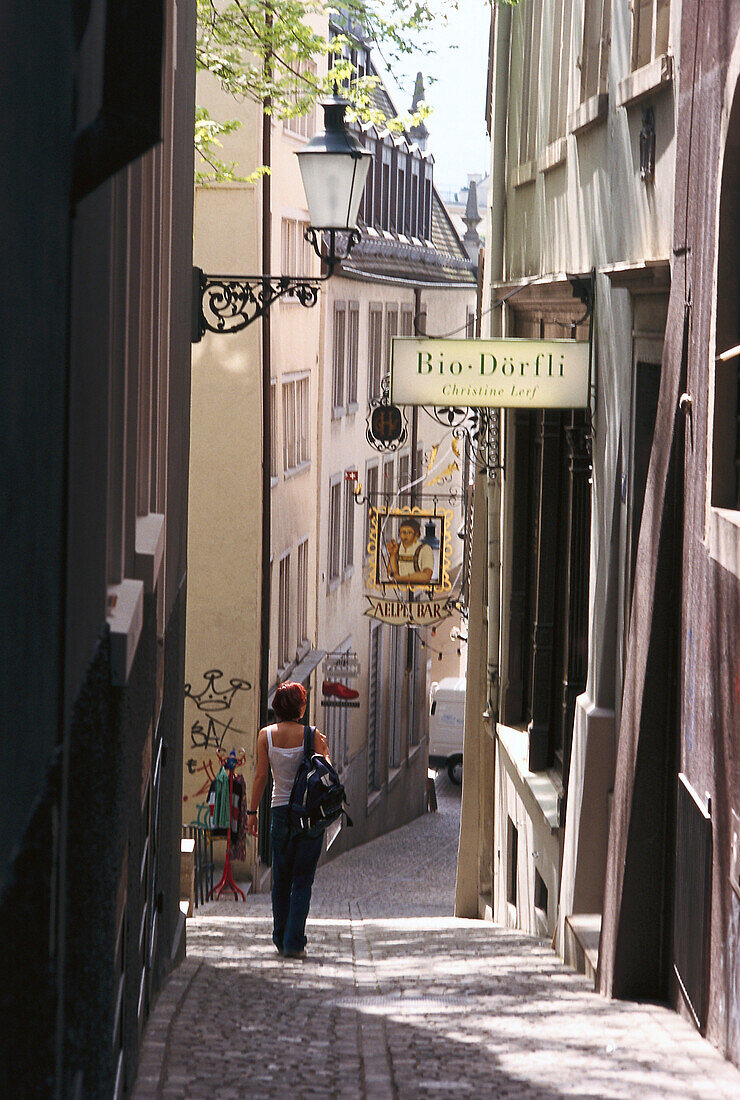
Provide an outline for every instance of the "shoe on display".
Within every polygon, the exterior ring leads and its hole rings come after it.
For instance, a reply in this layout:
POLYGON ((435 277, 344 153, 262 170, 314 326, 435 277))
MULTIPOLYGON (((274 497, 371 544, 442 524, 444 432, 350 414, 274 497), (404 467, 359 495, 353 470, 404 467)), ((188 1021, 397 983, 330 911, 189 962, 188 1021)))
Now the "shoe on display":
POLYGON ((333 686, 335 695, 339 698, 345 700, 356 700, 359 696, 359 692, 340 683, 334 683, 333 686))

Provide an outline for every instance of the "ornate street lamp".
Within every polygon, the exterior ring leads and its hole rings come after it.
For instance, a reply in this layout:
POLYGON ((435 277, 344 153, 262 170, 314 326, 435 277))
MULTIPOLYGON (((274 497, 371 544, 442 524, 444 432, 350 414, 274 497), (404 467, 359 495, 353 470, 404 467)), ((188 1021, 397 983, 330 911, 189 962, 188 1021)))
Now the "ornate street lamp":
POLYGON ((204 274, 200 268, 194 268, 194 299, 197 305, 195 340, 199 340, 205 332, 232 333, 240 331, 267 311, 275 300, 285 296, 297 298, 302 305, 308 307, 315 305, 321 283, 329 279, 361 237, 355 225, 372 155, 347 128, 344 116, 349 101, 335 94, 323 101, 326 128, 314 136, 303 150, 297 153, 308 207, 310 224, 305 236, 325 265, 327 274, 314 278, 283 275, 225 276, 204 274))

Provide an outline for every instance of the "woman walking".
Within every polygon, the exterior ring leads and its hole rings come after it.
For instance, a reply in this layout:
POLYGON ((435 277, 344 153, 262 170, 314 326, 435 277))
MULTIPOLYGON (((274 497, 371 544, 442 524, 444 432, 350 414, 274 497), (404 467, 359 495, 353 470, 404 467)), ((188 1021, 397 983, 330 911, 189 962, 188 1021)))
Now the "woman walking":
MULTIPOLYGON (((272 770, 273 784, 271 807, 273 941, 280 955, 291 958, 304 958, 306 944, 305 927, 316 868, 322 849, 324 829, 320 828, 301 835, 292 834, 287 818, 287 809, 294 780, 303 757, 304 731, 303 717, 306 709, 307 695, 303 686, 295 682, 285 682, 276 689, 272 707, 278 722, 259 730, 257 742, 257 759, 248 818, 249 833, 256 838, 258 834, 258 807, 267 783, 268 768, 272 770)), ((313 750, 329 759, 327 742, 319 730, 315 730, 313 750)))

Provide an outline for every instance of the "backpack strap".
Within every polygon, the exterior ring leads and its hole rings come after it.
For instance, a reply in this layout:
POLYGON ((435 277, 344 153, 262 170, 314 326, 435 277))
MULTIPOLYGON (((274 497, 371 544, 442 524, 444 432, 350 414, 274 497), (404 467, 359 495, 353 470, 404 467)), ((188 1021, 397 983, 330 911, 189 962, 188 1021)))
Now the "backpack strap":
POLYGON ((307 724, 304 727, 304 742, 303 746, 304 750, 304 756, 307 761, 310 761, 314 751, 314 739, 315 729, 307 724))

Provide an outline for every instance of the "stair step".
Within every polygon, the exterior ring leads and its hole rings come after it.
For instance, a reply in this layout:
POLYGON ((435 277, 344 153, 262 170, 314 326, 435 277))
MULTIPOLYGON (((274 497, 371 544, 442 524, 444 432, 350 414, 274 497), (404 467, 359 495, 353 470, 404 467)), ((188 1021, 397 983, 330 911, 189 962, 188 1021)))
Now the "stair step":
POLYGON ((565 918, 564 962, 579 972, 584 974, 595 983, 597 974, 599 947, 601 928, 601 914, 573 914, 565 918))

